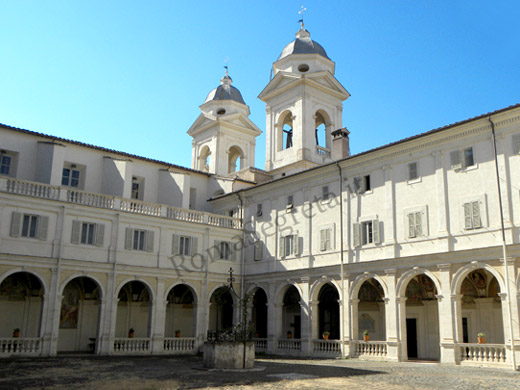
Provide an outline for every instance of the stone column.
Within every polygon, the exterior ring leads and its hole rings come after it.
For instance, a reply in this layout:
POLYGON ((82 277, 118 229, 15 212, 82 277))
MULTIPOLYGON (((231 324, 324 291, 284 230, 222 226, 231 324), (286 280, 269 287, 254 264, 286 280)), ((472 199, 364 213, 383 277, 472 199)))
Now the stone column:
POLYGON ((341 292, 341 298, 338 302, 340 306, 340 340, 343 340, 342 347, 342 357, 349 356, 351 355, 350 340, 350 323, 351 325, 350 316, 349 295, 349 277, 345 275, 344 282, 344 286, 341 292))
POLYGON ((453 309, 450 291, 451 279, 451 264, 438 264, 440 282, 442 291, 436 296, 438 304, 440 353, 440 362, 442 363, 455 364, 457 351, 455 339, 455 330, 457 318, 456 317, 453 309))
POLYGON ((115 339, 116 327, 116 323, 117 313, 119 298, 115 297, 111 300, 110 320, 109 324, 110 330, 109 328, 108 347, 108 353, 109 355, 113 354, 113 347, 115 339))
POLYGON ((118 309, 113 305, 115 289, 114 282, 115 284, 115 278, 113 274, 109 274, 105 296, 102 299, 102 312, 97 342, 98 344, 96 353, 100 355, 107 355, 111 353, 113 346, 113 339, 110 338, 113 318, 113 310, 118 309))
POLYGON ((396 285, 396 269, 385 270, 388 290, 387 297, 384 297, 385 307, 385 318, 387 351, 387 359, 397 361, 399 360, 400 353, 399 348, 399 338, 398 331, 399 327, 398 316, 398 311, 395 287, 396 285))
POLYGON ((408 361, 407 348, 406 320, 406 297, 396 297, 396 301, 398 316, 397 320, 398 326, 398 343, 399 341, 398 350, 398 361, 408 361))
POLYGON ((157 278, 157 285, 155 298, 152 304, 151 328, 152 354, 159 354, 164 352, 164 335, 165 331, 166 309, 167 301, 165 301, 164 296, 165 291, 163 278, 157 278))
POLYGON ((312 314, 310 306, 309 287, 309 278, 302 278, 299 284, 301 288, 302 295, 300 303, 301 311, 301 353, 304 357, 310 355, 312 342, 311 338, 312 336, 311 318, 312 314))
POLYGON ((320 339, 319 328, 320 330, 319 323, 319 301, 309 301, 309 304, 311 316, 311 321, 310 334, 309 334, 311 342, 315 339, 320 339))
POLYGON ((59 316, 61 309, 61 299, 58 298, 58 284, 59 272, 57 268, 51 269, 51 279, 49 285, 49 291, 44 296, 42 311, 42 322, 40 336, 42 340, 41 353, 42 356, 51 356, 56 355, 57 349, 57 329, 55 332, 54 330, 56 314, 58 315, 58 328, 59 326, 59 316))
POLYGON ((208 326, 207 328, 207 322, 203 320, 209 316, 209 304, 206 312, 206 305, 198 303, 194 305, 194 311, 196 314, 194 329, 194 336, 196 339, 197 345, 200 346, 204 343, 207 334, 208 326))
POLYGON ((281 303, 274 303, 271 301, 269 301, 268 308, 268 353, 277 353, 277 340, 280 338, 284 338, 282 335, 282 328, 283 312, 282 314, 283 306, 281 303))

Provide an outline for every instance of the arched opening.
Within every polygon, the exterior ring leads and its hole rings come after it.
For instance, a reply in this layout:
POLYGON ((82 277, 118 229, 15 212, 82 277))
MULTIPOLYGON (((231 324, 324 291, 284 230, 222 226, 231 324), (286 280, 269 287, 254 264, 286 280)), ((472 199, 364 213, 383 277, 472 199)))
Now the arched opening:
POLYGON ((293 146, 293 138, 294 134, 293 129, 293 117, 291 112, 287 111, 279 122, 279 130, 278 139, 279 137, 278 146, 279 151, 288 149, 293 146))
POLYGON ((233 324, 233 299, 229 290, 225 287, 219 287, 212 295, 210 301, 209 326, 209 330, 220 332, 232 328, 233 324))
POLYGON ((324 332, 329 332, 329 339, 340 339, 340 323, 339 300, 339 295, 337 289, 331 284, 327 282, 320 290, 318 297, 319 303, 318 302, 319 322, 319 338, 321 338, 324 332))
POLYGON ((461 313, 457 313, 460 328, 462 331, 462 339, 458 342, 469 343, 477 343, 477 336, 480 332, 485 334, 486 343, 500 344, 504 343, 503 309, 501 299, 498 294, 500 293, 500 287, 498 282, 494 275, 483 269, 479 269, 469 272, 462 282, 460 290, 461 298, 461 313))
POLYGON ((209 172, 210 168, 211 151, 210 150, 208 146, 204 146, 201 150, 199 157, 199 170, 207 172, 209 172))
POLYGON ((195 299, 194 294, 191 288, 183 284, 179 284, 171 289, 167 297, 165 332, 165 337, 193 337, 196 333, 196 322, 195 299))
POLYGON ((285 293, 283 298, 282 317, 282 332, 284 332, 281 338, 285 337, 299 339, 301 338, 301 309, 300 302, 301 298, 299 292, 294 286, 290 286, 285 293))
POLYGON ((58 343, 58 351, 84 351, 95 352, 96 341, 98 333, 100 306, 100 291, 96 282, 92 279, 88 277, 77 277, 68 282, 63 291, 60 315, 60 321, 58 343))
POLYGON ((267 338, 267 331, 268 317, 267 296, 264 290, 258 287, 253 297, 252 306, 252 322, 255 328, 255 338, 267 338))
POLYGON ((358 295, 359 302, 358 305, 358 338, 363 339, 363 333, 367 330, 370 340, 379 340, 381 341, 386 339, 385 312, 384 299, 384 291, 380 283, 375 278, 370 278, 361 285, 358 295))
POLYGON ((324 116, 319 110, 315 115, 315 139, 316 145, 325 148, 329 148, 329 145, 327 141, 327 124, 324 116))
POLYGON ((243 155, 244 155, 242 151, 239 147, 235 146, 233 146, 229 149, 228 172, 228 173, 232 173, 237 171, 243 168, 243 155))
POLYGON ((139 281, 130 281, 123 286, 119 292, 118 296, 118 300, 116 324, 116 338, 134 337, 130 335, 130 330, 133 329, 135 337, 149 337, 150 328, 151 306, 151 295, 146 285, 139 281))
POLYGON ((405 326, 406 324, 405 335, 408 359, 439 360, 440 356, 439 337, 439 328, 438 305, 436 296, 438 293, 435 285, 432 279, 424 274, 420 274, 413 277, 408 283, 405 291, 406 301, 405 326))
POLYGON ((19 333, 17 337, 26 338, 39 337, 43 302, 43 286, 39 279, 31 273, 25 272, 17 272, 7 277, 0 285, 0 337, 9 338, 16 336, 14 331, 19 328, 19 333))

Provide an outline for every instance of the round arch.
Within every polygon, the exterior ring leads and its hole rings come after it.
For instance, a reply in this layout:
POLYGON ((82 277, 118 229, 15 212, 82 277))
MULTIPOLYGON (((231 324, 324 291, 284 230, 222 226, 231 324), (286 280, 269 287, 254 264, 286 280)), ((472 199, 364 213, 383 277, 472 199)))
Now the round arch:
POLYGON ((105 291, 102 285, 96 277, 87 274, 77 273, 72 275, 71 275, 65 279, 63 281, 59 289, 59 295, 63 295, 63 292, 68 283, 77 278, 82 278, 82 277, 90 279, 96 284, 99 290, 100 294, 100 299, 103 299, 105 296, 105 291))
POLYGON ((442 294, 443 290, 441 289, 441 285, 439 281, 432 272, 423 268, 414 268, 414 269, 406 272, 400 277, 397 283, 396 292, 397 297, 405 297, 408 284, 416 275, 424 274, 430 278, 433 282, 437 290, 437 294, 442 294))
POLYGON ((184 285, 189 288, 193 296, 194 300, 194 304, 198 304, 199 298, 196 289, 194 285, 188 282, 173 282, 169 287, 165 289, 165 293, 163 297, 163 301, 166 302, 168 297, 170 293, 175 287, 180 285, 184 285))
POLYGON ((245 155, 242 149, 237 145, 232 145, 228 150, 228 173, 232 173, 240 170, 245 167, 244 166, 244 159, 245 155), (239 165, 237 168, 237 161, 239 161, 239 165))
POLYGON ((200 150, 199 155, 199 168, 200 170, 208 172, 210 167, 211 150, 210 149, 208 145, 204 145, 200 150))
POLYGON ((350 300, 357 299, 360 290, 364 282, 369 281, 367 280, 373 279, 377 281, 381 286, 383 288, 384 296, 383 298, 388 297, 388 288, 385 282, 380 276, 373 273, 367 273, 358 276, 352 283, 350 294, 350 300))
POLYGON ((302 297, 302 292, 298 285, 294 283, 289 283, 279 286, 275 294, 275 298, 274 302, 277 303, 282 303, 285 294, 290 287, 295 287, 299 294, 300 298, 302 297))
POLYGON ((44 297, 48 292, 48 287, 46 283, 45 284, 45 279, 37 272, 35 271, 22 268, 16 268, 5 272, 4 274, 0 275, 0 285, 10 276, 16 273, 28 273, 32 275, 37 278, 42 286, 44 297))
POLYGON ((333 285, 336 289, 338 293, 339 299, 341 300, 343 299, 342 294, 341 288, 340 287, 340 283, 334 279, 324 278, 326 279, 321 279, 314 282, 311 287, 310 292, 310 298, 311 302, 314 301, 318 300, 318 297, 321 289, 324 285, 329 284, 333 285))
POLYGON ((150 300, 153 303, 155 300, 155 292, 152 288, 150 284, 146 281, 142 279, 136 278, 127 278, 117 286, 114 296, 118 297, 121 290, 127 283, 132 282, 139 282, 143 284, 147 289, 149 294, 150 300))
POLYGON ((451 294, 456 295, 461 288, 464 280, 472 271, 479 269, 483 269, 487 271, 494 276, 499 284, 500 291, 506 292, 505 284, 504 280, 501 275, 495 268, 484 263, 477 262, 473 262, 458 270, 455 274, 452 281, 451 288, 451 294))

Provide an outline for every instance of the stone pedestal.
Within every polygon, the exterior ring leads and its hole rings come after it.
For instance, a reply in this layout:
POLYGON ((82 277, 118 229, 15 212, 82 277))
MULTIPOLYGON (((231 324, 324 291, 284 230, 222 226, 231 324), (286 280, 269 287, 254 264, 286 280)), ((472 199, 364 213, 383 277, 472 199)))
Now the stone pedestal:
POLYGON ((208 368, 227 369, 250 369, 254 367, 255 353, 254 342, 249 341, 244 344, 244 342, 205 342, 203 348, 203 357, 204 367, 208 368), (244 345, 245 347, 245 363, 244 360, 244 345))

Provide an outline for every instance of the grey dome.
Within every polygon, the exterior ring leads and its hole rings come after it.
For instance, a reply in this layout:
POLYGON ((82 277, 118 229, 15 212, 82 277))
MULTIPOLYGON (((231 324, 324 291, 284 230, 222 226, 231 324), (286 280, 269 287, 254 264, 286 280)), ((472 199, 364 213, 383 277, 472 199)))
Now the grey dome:
POLYGON ((226 74, 221 80, 221 85, 211 91, 208 95, 204 103, 215 100, 232 100, 245 105, 245 103, 239 90, 231 85, 232 79, 226 74))
POLYGON ((328 59, 330 59, 327 55, 325 49, 318 43, 310 39, 310 33, 306 30, 302 28, 296 34, 296 39, 287 45, 283 50, 281 54, 278 59, 281 59, 293 54, 318 54, 328 59))

